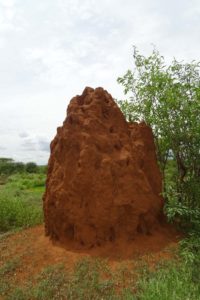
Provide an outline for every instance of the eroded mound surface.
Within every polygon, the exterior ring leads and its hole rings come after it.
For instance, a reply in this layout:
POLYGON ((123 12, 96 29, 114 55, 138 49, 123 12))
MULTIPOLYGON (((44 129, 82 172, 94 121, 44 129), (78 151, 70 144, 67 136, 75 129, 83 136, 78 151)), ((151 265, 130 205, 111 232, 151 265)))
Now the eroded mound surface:
POLYGON ((137 234, 152 234, 160 224, 162 217, 163 200, 161 196, 161 176, 156 161, 155 148, 151 129, 144 123, 138 123, 129 124, 125 119, 122 113, 108 92, 101 88, 86 88, 81 96, 77 96, 72 99, 67 110, 67 116, 62 127, 57 128, 57 134, 51 144, 51 155, 49 160, 46 190, 44 197, 44 209, 46 233, 54 240, 58 240, 62 243, 73 242, 89 247, 103 245, 106 241, 113 242, 121 240, 133 240, 137 234))

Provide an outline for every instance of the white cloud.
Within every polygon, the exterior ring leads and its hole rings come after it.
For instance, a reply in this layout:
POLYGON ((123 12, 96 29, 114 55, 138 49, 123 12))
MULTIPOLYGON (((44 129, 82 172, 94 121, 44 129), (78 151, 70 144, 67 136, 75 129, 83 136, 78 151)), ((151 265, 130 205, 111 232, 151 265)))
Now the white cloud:
POLYGON ((16 1, 14 0, 0 0, 0 4, 6 7, 13 7, 16 1))
POLYGON ((0 155, 10 156, 18 160, 28 161, 47 162, 48 154, 48 144, 55 134, 57 126, 62 124, 68 102, 74 95, 81 93, 85 86, 103 86, 115 97, 123 97, 122 89, 116 82, 116 78, 121 75, 132 66, 132 44, 137 45, 142 52, 147 53, 152 49, 151 43, 155 44, 168 61, 174 56, 181 59, 198 59, 200 43, 198 30, 200 25, 200 2, 196 0, 187 1, 137 0, 102 0, 98 3, 94 0, 45 0, 41 1, 7 0, 0 0, 0 118, 1 122, 0 135, 2 145, 5 149, 0 148, 0 155), (22 139, 27 141, 26 147, 22 147, 22 139))

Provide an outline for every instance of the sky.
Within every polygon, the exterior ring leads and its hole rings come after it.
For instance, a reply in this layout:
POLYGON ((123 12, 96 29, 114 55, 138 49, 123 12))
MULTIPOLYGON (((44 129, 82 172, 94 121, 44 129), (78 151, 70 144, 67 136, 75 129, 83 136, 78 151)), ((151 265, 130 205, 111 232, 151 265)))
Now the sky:
POLYGON ((151 54, 153 44, 169 63, 175 57, 179 60, 190 61, 194 59, 199 60, 200 46, 200 0, 170 0, 166 1, 156 0, 62 0, 0 0, 0 157, 10 157, 17 161, 33 161, 39 164, 46 164, 49 157, 49 144, 55 135, 57 127, 62 125, 66 115, 67 106, 71 98, 77 94, 81 94, 85 86, 97 87, 102 86, 115 98, 123 99, 123 88, 117 84, 116 78, 125 73, 127 69, 133 68, 133 45, 137 46, 140 52, 146 55, 151 54))

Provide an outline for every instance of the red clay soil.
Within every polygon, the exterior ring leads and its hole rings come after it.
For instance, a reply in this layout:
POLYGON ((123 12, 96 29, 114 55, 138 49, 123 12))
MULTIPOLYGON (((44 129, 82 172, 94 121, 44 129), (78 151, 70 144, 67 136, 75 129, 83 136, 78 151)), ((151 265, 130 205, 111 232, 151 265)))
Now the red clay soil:
POLYGON ((177 249, 177 242, 179 238, 174 230, 170 227, 159 229, 152 235, 138 235, 132 246, 114 242, 107 243, 101 247, 96 247, 89 249, 82 249, 78 250, 70 249, 70 245, 68 245, 68 250, 56 245, 50 241, 48 237, 45 237, 43 224, 20 232, 0 240, 0 267, 6 263, 19 258, 20 265, 15 272, 14 276, 19 284, 23 284, 29 279, 33 280, 34 276, 40 273, 45 268, 52 265, 63 264, 67 270, 73 271, 75 264, 83 258, 96 259, 96 257, 105 258, 110 268, 114 271, 118 272, 117 270, 122 266, 130 267, 134 270, 140 262, 146 262, 152 269, 159 262, 163 260, 170 260, 175 258, 175 253, 177 249))
POLYGON ((69 104, 67 111, 67 116, 62 127, 57 128, 57 134, 51 144, 51 153, 48 165, 48 174, 44 198, 45 232, 53 241, 58 242, 66 247, 81 248, 97 248, 108 243, 108 248, 117 244, 119 249, 125 246, 126 250, 137 247, 139 251, 153 247, 159 248, 167 236, 168 229, 163 224, 163 206, 164 202, 161 196, 162 184, 161 175, 157 164, 152 131, 145 123, 128 123, 110 94, 102 88, 85 88, 82 95, 74 97, 69 104), (154 245, 150 244, 152 240, 154 245))

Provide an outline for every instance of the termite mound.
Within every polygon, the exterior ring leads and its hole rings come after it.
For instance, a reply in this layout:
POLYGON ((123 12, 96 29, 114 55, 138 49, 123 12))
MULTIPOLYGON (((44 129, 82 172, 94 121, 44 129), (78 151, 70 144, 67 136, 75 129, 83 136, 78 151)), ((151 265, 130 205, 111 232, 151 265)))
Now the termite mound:
POLYGON ((87 247, 94 247, 102 245, 107 242, 113 242, 121 240, 132 241, 137 234, 152 234, 159 227, 162 218, 163 200, 161 196, 162 184, 161 176, 156 159, 155 147, 151 128, 144 123, 128 123, 116 103, 108 92, 102 88, 94 89, 87 87, 80 96, 76 96, 71 100, 67 110, 67 115, 62 127, 57 128, 57 133, 51 144, 51 152, 48 167, 48 173, 45 193, 43 198, 44 204, 45 230, 47 235, 53 240, 64 244, 72 242, 87 247))

